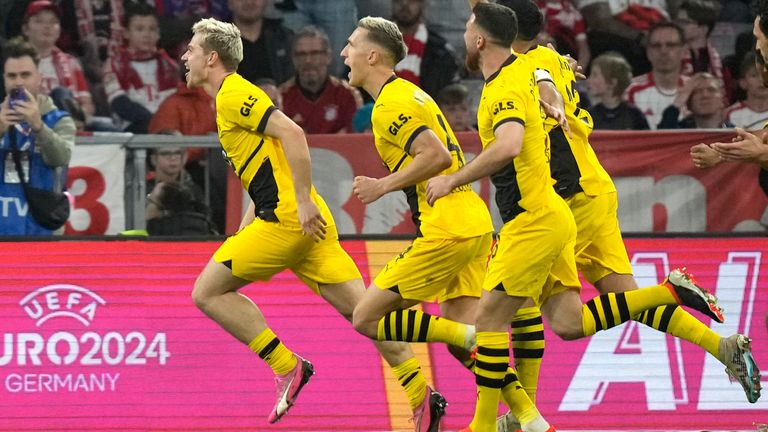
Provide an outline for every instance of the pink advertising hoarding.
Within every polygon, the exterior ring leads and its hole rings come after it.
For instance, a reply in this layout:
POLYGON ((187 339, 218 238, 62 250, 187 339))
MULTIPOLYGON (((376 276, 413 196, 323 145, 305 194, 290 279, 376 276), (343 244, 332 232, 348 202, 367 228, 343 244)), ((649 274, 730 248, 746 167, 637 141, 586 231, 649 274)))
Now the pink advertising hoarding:
MULTIPOLYGON (((312 360, 317 372, 290 414, 278 425, 269 426, 265 421, 274 401, 272 376, 265 364, 201 314, 190 301, 190 292, 196 276, 218 244, 211 242, 63 242, 2 243, 0 253, 5 264, 0 271, 0 335, 0 430, 213 429, 226 430, 387 431, 408 413, 388 399, 382 362, 370 343, 356 333, 334 311, 289 273, 281 273, 272 283, 249 286, 243 291, 262 306, 269 323, 286 345, 312 360)), ((754 430, 753 422, 768 423, 768 396, 755 404, 747 403, 739 386, 728 382, 721 365, 693 344, 666 336, 633 322, 583 341, 563 342, 549 332, 538 397, 540 411, 561 430, 754 430)), ((655 284, 671 268, 687 264, 702 284, 715 290, 726 312, 726 324, 704 322, 720 334, 747 333, 753 338, 754 357, 765 368, 768 363, 765 317, 768 307, 765 255, 768 239, 707 239, 632 239, 627 242, 639 285, 655 284)), ((442 345, 431 346, 427 359, 434 381, 450 403, 442 430, 455 430, 465 426, 473 413, 475 391, 472 377, 451 359, 442 345)), ((382 242, 344 241, 368 281, 372 247, 381 253, 382 242)), ((595 290, 585 286, 583 298, 590 298, 595 290)), ((400 252, 393 243, 391 255, 400 252)))

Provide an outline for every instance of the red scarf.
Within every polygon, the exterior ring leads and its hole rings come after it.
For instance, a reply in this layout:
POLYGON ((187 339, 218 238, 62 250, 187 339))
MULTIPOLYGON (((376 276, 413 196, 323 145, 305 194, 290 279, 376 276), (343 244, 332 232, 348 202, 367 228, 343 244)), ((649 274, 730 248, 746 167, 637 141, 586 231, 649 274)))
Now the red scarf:
POLYGON ((425 23, 420 23, 413 35, 406 34, 402 36, 407 47, 407 56, 397 65, 395 69, 397 76, 420 86, 420 69, 425 50, 428 33, 425 23))
POLYGON ((72 89, 78 88, 74 69, 72 68, 74 59, 68 57, 68 55, 54 46, 51 53, 52 62, 59 82, 59 86, 72 89))
MULTIPOLYGON (((108 43, 107 52, 108 57, 117 52, 117 49, 123 45, 123 29, 122 24, 124 16, 123 0, 109 0, 110 4, 111 17, 110 30, 110 38, 108 43)), ((84 40, 95 35, 94 20, 91 0, 75 0, 76 15, 79 35, 81 40, 84 40)))
POLYGON ((122 89, 134 88, 142 88, 144 85, 138 73, 131 65, 131 61, 142 61, 149 60, 154 58, 158 63, 157 76, 158 91, 163 91, 171 88, 175 88, 179 80, 179 66, 164 50, 160 49, 153 53, 142 52, 138 52, 124 48, 118 50, 117 54, 112 59, 112 67, 122 89))
POLYGON ((634 29, 643 31, 648 29, 655 24, 665 20, 666 18, 663 13, 656 9, 651 7, 646 7, 635 4, 627 6, 626 10, 616 15, 615 18, 634 29))

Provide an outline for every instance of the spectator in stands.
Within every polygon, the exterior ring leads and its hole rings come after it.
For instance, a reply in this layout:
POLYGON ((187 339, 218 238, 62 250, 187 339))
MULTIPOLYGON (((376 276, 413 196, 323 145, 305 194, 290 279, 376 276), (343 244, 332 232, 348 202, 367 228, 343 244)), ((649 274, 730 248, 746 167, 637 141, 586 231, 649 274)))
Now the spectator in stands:
POLYGON ((651 72, 635 77, 626 91, 626 98, 629 103, 636 106, 642 111, 652 129, 657 128, 664 111, 674 100, 687 78, 682 73, 682 59, 685 53, 684 33, 680 27, 672 23, 661 23, 653 26, 648 33, 646 49, 647 56, 652 66, 651 72))
POLYGON ((469 91, 467 87, 460 83, 454 83, 447 86, 440 90, 435 100, 445 117, 447 122, 455 132, 466 131, 476 131, 472 120, 473 116, 469 108, 469 91))
MULTIPOLYGON (((741 73, 740 69, 742 62, 747 54, 755 51, 755 39, 751 30, 740 33, 736 38, 734 44, 733 53, 725 56, 722 62, 725 69, 727 69, 731 77, 740 77, 741 73)), ((740 86, 735 86, 732 93, 734 100, 742 100, 746 96, 744 91, 740 86)))
POLYGON ((127 0, 126 5, 145 3, 155 7, 162 30, 159 44, 172 58, 179 59, 186 49, 187 42, 191 39, 191 27, 198 19, 206 17, 214 17, 218 19, 229 21, 231 14, 227 5, 228 0, 127 0))
POLYGON ((595 129, 628 130, 648 130, 649 126, 644 114, 636 107, 621 99, 624 92, 629 85, 632 78, 631 68, 628 62, 619 54, 610 52, 602 54, 593 60, 589 77, 587 81, 591 98, 600 102, 591 107, 589 111, 592 117, 595 129))
POLYGON ((276 3, 276 7, 282 11, 284 23, 287 27, 296 32, 309 25, 313 25, 323 30, 328 37, 330 45, 332 63, 329 70, 331 75, 342 77, 345 67, 339 54, 346 44, 347 37, 355 29, 357 20, 357 8, 355 0, 284 0, 276 3))
MULTIPOLYGON (((184 168, 186 160, 186 155, 182 147, 165 146, 152 151, 150 157, 150 169, 147 175, 146 190, 150 191, 154 188, 156 184, 161 182, 179 184, 191 191, 194 199, 202 203, 205 202, 205 197, 201 188, 194 182, 189 174, 184 168)), ((176 135, 169 131, 162 131, 166 134, 176 135)))
POLYGON ((309 25, 295 34, 292 50, 292 55, 296 76, 285 83, 280 88, 283 98, 283 112, 309 134, 345 133, 351 131, 352 119, 356 111, 362 104, 362 98, 358 90, 350 86, 346 81, 328 75, 331 61, 331 53, 328 37, 321 29, 309 25))
MULTIPOLYGON (((729 142, 721 142, 710 144, 697 144, 691 148, 691 154, 694 165, 698 168, 708 168, 724 161, 735 161, 758 164, 761 168, 761 179, 768 179, 768 134, 765 130, 755 133, 749 132, 736 127, 736 137, 729 142)), ((756 64, 757 69, 762 79, 763 86, 768 87, 768 70, 765 57, 768 53, 768 0, 757 0, 753 3, 756 14, 753 26, 753 34, 755 38, 756 64)))
MULTIPOLYGON (((465 46, 463 38, 466 27, 466 23, 471 13, 471 9, 467 8, 467 0, 427 0, 425 18, 427 23, 427 27, 444 38, 451 47, 455 50, 455 54, 459 61, 459 74, 468 73, 462 66, 465 55, 465 46)), ((391 11, 391 3, 387 2, 379 2, 385 5, 389 9, 387 13, 375 14, 360 14, 361 17, 369 15, 374 16, 392 16, 391 11)), ((359 3, 358 8, 362 8, 359 3)))
POLYGON ((276 108, 282 111, 284 107, 282 94, 278 86, 274 80, 270 78, 262 78, 253 83, 269 96, 276 108))
POLYGON ((457 80, 457 73, 458 67, 454 50, 443 37, 428 28, 424 20, 424 12, 425 0, 392 0, 392 20, 398 25, 407 46, 407 56, 396 66, 395 71, 398 76, 416 84, 433 97, 445 86, 457 80))
POLYGON ((6 211, 0 212, 0 235, 51 235, 52 231, 42 227, 35 221, 28 210, 28 205, 12 153, 17 148, 22 169, 25 173, 24 181, 35 188, 59 192, 64 189, 66 178, 66 169, 72 155, 76 128, 73 120, 66 112, 57 109, 50 97, 39 93, 41 78, 38 68, 37 52, 29 43, 20 39, 15 39, 6 44, 3 51, 4 58, 3 69, 4 84, 9 94, 18 91, 20 96, 14 99, 13 108, 10 103, 10 97, 6 97, 0 106, 0 129, 3 133, 0 145, 0 196, 6 204, 6 211))
POLYGON ((206 93, 199 88, 189 89, 185 84, 180 82, 177 86, 176 92, 167 97, 159 106, 153 115, 148 127, 149 133, 158 133, 162 130, 174 130, 183 135, 200 135, 215 134, 217 130, 215 119, 215 113, 214 100, 206 93))
POLYGON ((69 112, 78 125, 78 129, 83 130, 87 124, 91 123, 95 110, 88 84, 80 63, 74 56, 64 52, 57 47, 56 43, 61 33, 61 11, 58 6, 48 0, 35 0, 28 5, 23 20, 22 33, 36 50, 40 59, 39 68, 42 78, 40 93, 52 96, 58 107, 69 112))
POLYGON ((683 60, 683 74, 688 75, 698 72, 708 72, 720 79, 728 101, 732 101, 732 77, 729 70, 724 69, 720 56, 715 47, 710 42, 709 37, 715 25, 719 13, 720 5, 714 0, 684 0, 678 10, 675 22, 683 29, 688 50, 683 60))
MULTIPOLYGON (((764 130, 757 133, 748 132, 740 128, 735 128, 737 136, 729 142, 721 142, 709 144, 697 144, 691 148, 691 156, 695 167, 703 169, 714 166, 724 161, 734 161, 757 164, 761 168, 758 181, 764 192, 768 195, 768 189, 764 186, 768 185, 768 135, 764 130)), ((768 53, 768 0, 755 0, 754 5, 756 15, 753 26, 757 62, 756 67, 762 79, 763 86, 768 87, 768 71, 765 57, 768 53)), ((768 314, 765 321, 768 327, 768 314)))
POLYGON ((560 54, 568 54, 577 59, 579 63, 585 70, 591 61, 591 55, 587 39, 586 26, 584 19, 571 0, 535 0, 544 16, 546 33, 553 38, 560 54))
POLYGON ((768 88, 762 85, 762 80, 757 68, 755 54, 754 52, 750 52, 744 57, 740 68, 739 85, 744 91, 746 95, 745 99, 732 105, 726 109, 725 116, 726 120, 738 127, 749 129, 758 129, 763 127, 768 121, 768 88))
POLYGON ((238 73, 249 81, 254 82, 260 78, 272 78, 278 83, 282 83, 292 77, 294 72, 290 56, 292 37, 292 32, 277 20, 269 19, 264 16, 267 0, 229 0, 229 7, 232 13, 232 22, 240 29, 243 46, 243 59, 238 68, 238 73))
MULTIPOLYGON (((152 117, 147 131, 152 134, 169 133, 184 135, 201 135, 216 134, 217 130, 214 101, 206 92, 199 88, 189 89, 184 83, 179 83, 177 91, 162 102, 152 117)), ((189 171, 196 184, 203 187, 205 183, 205 166, 208 152, 203 148, 191 147, 186 149, 186 158, 185 169, 189 171)))
POLYGON ((186 186, 175 183, 158 182, 147 196, 146 217, 147 234, 155 236, 193 236, 217 234, 216 230, 211 222, 208 207, 194 198, 193 194, 186 186))
POLYGON ((659 129, 705 129, 728 128, 734 126, 725 120, 724 110, 725 96, 722 87, 722 82, 713 75, 707 72, 700 72, 693 75, 680 90, 675 98, 673 103, 664 110, 662 120, 659 124, 659 129), (683 112, 689 113, 682 120, 678 120, 683 112))
POLYGON ((635 74, 641 74, 649 71, 649 65, 642 48, 642 43, 645 38, 645 34, 653 25, 668 19, 667 0, 578 0, 577 4, 586 23, 588 34, 588 40, 592 56, 597 56, 607 51, 618 51, 628 60, 635 74))
POLYGON ((123 2, 119 0, 74 0, 76 21, 76 34, 81 53, 81 61, 86 78, 88 82, 97 115, 104 116, 112 116, 104 87, 104 69, 107 59, 124 44, 124 30, 123 25, 125 12, 123 2))
POLYGON ((167 97, 175 92, 180 81, 178 64, 157 46, 160 35, 158 19, 154 8, 141 4, 127 10, 125 21, 127 46, 120 49, 109 58, 105 78, 105 88, 111 108, 118 117, 119 125, 123 130, 135 133, 146 133, 153 114, 167 97))

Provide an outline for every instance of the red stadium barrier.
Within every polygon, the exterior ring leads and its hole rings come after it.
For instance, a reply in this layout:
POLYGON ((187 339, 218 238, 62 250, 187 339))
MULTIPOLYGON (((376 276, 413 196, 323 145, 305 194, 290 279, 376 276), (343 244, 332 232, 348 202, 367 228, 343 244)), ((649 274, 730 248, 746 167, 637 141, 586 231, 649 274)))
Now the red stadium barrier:
MULTIPOLYGON (((764 231, 760 222, 768 207, 768 200, 757 184, 758 166, 727 162, 707 171, 693 168, 689 152, 691 146, 703 142, 730 141, 733 132, 690 131, 623 131, 619 132, 595 131, 590 139, 600 160, 615 182, 619 193, 619 216, 623 232, 709 232, 764 231)), ((413 227, 403 194, 388 194, 375 203, 365 206, 352 194, 351 183, 355 176, 381 177, 387 174, 373 146, 373 137, 369 134, 315 135, 309 137, 313 161, 313 180, 330 207, 342 234, 413 234, 413 227)), ((481 148, 477 133, 458 133, 458 138, 469 161, 481 148)), ((240 201, 230 199, 228 213, 228 232, 234 232, 239 225, 241 212, 240 201)), ((475 188, 496 214, 489 179, 484 179, 474 184, 475 188)), ((232 193, 236 196, 243 193, 238 183, 232 193)))
MULTIPOLYGON (((317 431, 375 431, 408 429, 408 408, 396 402, 400 389, 388 390, 385 369, 376 351, 326 304, 289 273, 281 273, 270 284, 257 283, 243 290, 262 306, 269 323, 286 345, 312 360, 318 371, 289 415, 278 425, 268 426, 265 419, 274 401, 272 375, 261 361, 199 312, 191 302, 190 291, 196 276, 218 244, 211 242, 3 242, 0 301, 0 396, 0 430, 191 429, 317 431)), ((582 341, 562 342, 549 331, 537 402, 543 414, 561 430, 754 430, 753 422, 768 423, 768 395, 756 404, 748 404, 739 385, 728 382, 721 365, 694 345, 665 336, 642 325, 631 323, 582 341)), ((687 264, 701 284, 713 288, 726 312, 726 324, 710 323, 710 319, 698 316, 720 334, 747 333, 753 338, 754 357, 764 368, 768 363, 764 317, 768 311, 768 267, 763 259, 768 251, 766 238, 723 238, 715 239, 629 239, 627 243, 640 286, 655 284, 672 268, 687 264)), ((430 346, 422 365, 450 404, 442 429, 454 430, 466 425, 473 413, 475 392, 472 376, 449 357, 444 346, 430 346)), ((366 281, 386 259, 401 251, 402 241, 350 241, 343 244, 357 262, 366 281)), ((593 297, 594 289, 585 287, 582 298, 593 297)))

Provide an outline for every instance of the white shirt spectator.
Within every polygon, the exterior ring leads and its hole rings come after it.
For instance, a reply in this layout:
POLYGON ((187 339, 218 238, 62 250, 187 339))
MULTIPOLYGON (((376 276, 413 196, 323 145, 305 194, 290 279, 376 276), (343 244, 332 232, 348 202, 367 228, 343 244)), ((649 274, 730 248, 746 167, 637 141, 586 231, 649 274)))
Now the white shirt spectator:
POLYGON ((682 86, 687 78, 682 77, 679 79, 677 89, 671 91, 659 88, 654 80, 653 73, 649 73, 635 77, 630 84, 625 93, 627 102, 634 105, 645 115, 651 129, 656 129, 662 118, 663 111, 673 103, 678 91, 682 86))
POLYGON ((607 3, 613 16, 621 13, 628 9, 631 6, 636 5, 642 7, 656 10, 668 19, 667 0, 576 0, 577 7, 580 9, 593 4, 600 3, 607 3))
POLYGON ((747 129, 761 129, 768 120, 768 111, 758 112, 754 111, 750 108, 742 101, 740 101, 727 108, 725 112, 725 120, 737 127, 741 127, 747 129))

